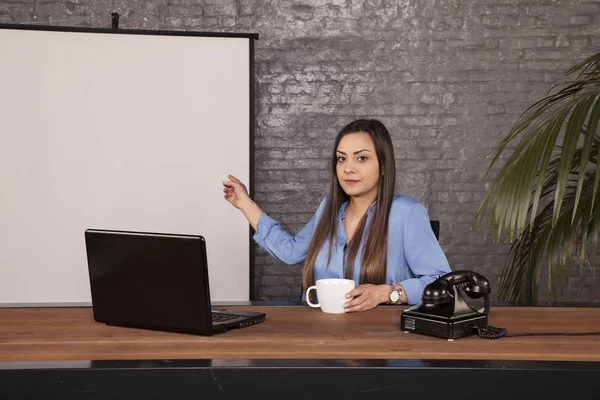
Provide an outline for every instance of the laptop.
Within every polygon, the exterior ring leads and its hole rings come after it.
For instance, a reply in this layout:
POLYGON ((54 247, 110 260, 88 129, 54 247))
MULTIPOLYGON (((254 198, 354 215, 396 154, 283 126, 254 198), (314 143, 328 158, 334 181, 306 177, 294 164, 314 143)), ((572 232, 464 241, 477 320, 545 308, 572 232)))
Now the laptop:
POLYGON ((206 240, 201 236, 88 229, 85 233, 85 237, 94 319, 98 322, 119 326, 204 335, 211 335, 256 324, 265 321, 265 313, 229 310, 225 309, 213 310, 211 304, 206 246, 206 240))

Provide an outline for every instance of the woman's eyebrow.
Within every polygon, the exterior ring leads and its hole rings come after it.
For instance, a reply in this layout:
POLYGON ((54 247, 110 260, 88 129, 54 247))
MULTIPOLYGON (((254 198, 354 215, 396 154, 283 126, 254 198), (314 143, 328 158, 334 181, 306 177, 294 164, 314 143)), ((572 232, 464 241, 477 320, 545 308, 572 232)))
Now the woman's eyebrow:
MULTIPOLYGON (((371 152, 371 150, 367 149, 362 149, 357 151, 356 151, 352 154, 356 154, 355 155, 361 152, 368 151, 366 152, 371 152)), ((346 155, 346 153, 339 150, 336 150, 336 152, 341 154, 346 155)))

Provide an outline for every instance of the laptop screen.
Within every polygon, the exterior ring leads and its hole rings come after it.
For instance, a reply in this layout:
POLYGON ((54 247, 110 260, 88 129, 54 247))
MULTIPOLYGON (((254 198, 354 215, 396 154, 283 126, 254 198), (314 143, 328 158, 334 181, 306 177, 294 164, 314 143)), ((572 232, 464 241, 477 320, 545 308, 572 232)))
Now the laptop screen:
POLYGON ((191 330, 211 330, 210 318, 211 310, 205 239, 201 236, 97 230, 86 230, 85 234, 94 318, 98 321, 121 325, 186 331, 191 330))

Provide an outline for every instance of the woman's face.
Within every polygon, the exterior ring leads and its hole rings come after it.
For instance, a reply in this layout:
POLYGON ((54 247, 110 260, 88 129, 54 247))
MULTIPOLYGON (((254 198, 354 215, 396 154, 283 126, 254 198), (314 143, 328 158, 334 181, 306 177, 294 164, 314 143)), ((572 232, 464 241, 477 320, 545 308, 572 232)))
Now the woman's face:
POLYGON ((336 153, 337 159, 336 170, 339 183, 346 194, 352 197, 358 197, 375 198, 377 194, 379 180, 380 176, 378 159, 376 153, 374 144, 369 134, 361 132, 357 132, 344 135, 337 146, 336 153))

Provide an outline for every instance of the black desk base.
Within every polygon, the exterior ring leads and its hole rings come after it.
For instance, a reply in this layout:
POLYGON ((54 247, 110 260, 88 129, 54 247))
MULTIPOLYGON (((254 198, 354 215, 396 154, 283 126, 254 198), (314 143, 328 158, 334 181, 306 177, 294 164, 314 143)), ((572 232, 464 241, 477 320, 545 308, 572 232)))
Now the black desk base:
POLYGON ((322 398, 338 400, 374 398, 412 400, 468 400, 479 398, 483 400, 548 399, 598 399, 600 395, 600 362, 417 360, 228 360, 205 360, 18 362, 0 362, 0 398, 4 400, 23 399, 141 399, 145 400, 158 399, 297 399, 312 400, 322 398))

